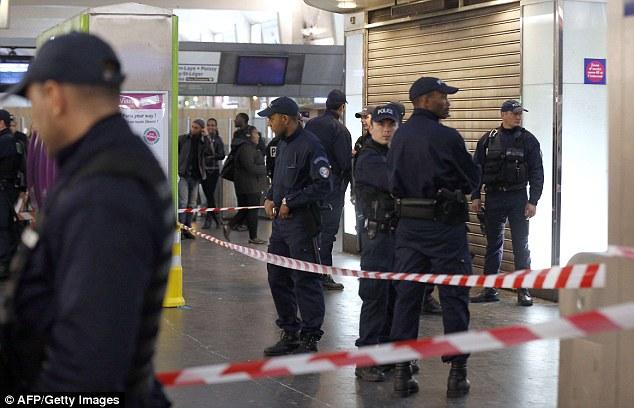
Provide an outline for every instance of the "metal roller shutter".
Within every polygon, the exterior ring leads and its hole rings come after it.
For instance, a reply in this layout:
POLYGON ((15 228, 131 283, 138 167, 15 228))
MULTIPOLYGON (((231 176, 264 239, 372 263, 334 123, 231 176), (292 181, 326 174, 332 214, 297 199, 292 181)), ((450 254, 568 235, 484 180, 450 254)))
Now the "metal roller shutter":
MULTIPOLYGON (((457 128, 465 139, 468 150, 472 153, 482 133, 499 125, 499 108, 504 99, 519 98, 520 92, 521 42, 519 2, 467 11, 461 11, 411 22, 388 25, 369 29, 366 55, 367 59, 366 96, 367 103, 373 105, 395 101, 403 102, 410 112, 411 106, 408 100, 408 91, 412 82, 422 75, 436 76, 461 89, 459 93, 451 97, 451 118, 443 122, 447 125, 457 128)), ((484 262, 486 239, 482 236, 475 214, 471 214, 469 226, 469 236, 471 251, 475 254, 474 270, 481 272, 484 262)), ((514 270, 510 232, 507 228, 502 268, 505 272, 514 270)))

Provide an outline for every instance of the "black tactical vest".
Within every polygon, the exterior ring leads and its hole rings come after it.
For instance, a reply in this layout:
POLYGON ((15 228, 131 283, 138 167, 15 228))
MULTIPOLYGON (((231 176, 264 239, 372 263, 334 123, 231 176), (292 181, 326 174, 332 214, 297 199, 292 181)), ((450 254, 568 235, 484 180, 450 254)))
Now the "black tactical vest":
POLYGON ((528 168, 525 156, 525 144, 522 136, 523 128, 517 128, 513 135, 513 143, 509 146, 505 148, 502 146, 501 137, 497 129, 492 130, 488 135, 485 144, 485 162, 483 172, 483 183, 488 190, 499 190, 508 191, 519 190, 526 187, 528 182, 528 168))

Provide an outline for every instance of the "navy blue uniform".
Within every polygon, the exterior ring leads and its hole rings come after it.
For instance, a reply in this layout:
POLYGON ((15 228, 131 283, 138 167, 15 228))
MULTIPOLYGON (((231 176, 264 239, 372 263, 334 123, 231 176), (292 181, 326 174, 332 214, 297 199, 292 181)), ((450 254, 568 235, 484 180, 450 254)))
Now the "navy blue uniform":
MULTIPOLYGON (((79 141, 63 149, 56 157, 60 170, 59 177, 43 211, 46 221, 37 243, 19 280, 13 299, 15 322, 11 337, 12 352, 17 365, 13 369, 23 377, 29 391, 128 391, 129 374, 140 352, 151 358, 153 347, 139 351, 140 343, 147 324, 143 317, 148 310, 144 298, 151 285, 167 276, 159 260, 169 260, 175 221, 167 182, 157 161, 139 137, 133 134, 123 118, 117 113, 99 122, 79 141), (164 191, 163 197, 133 178, 99 173, 76 180, 77 176, 105 151, 126 152, 139 159, 152 174, 158 174, 164 191)), ((126 399, 126 406, 135 407, 145 406, 160 407, 169 405, 156 382, 146 406, 135 398, 126 399)), ((156 294, 162 300, 162 290, 156 294)))
MULTIPOLYGON (((307 225, 315 221, 311 208, 331 192, 330 165, 322 147, 315 135, 299 127, 295 132, 279 141, 272 184, 266 198, 273 201, 279 209, 284 198, 292 216, 286 219, 276 218, 273 223, 268 249, 269 253, 315 263, 317 259, 314 250, 313 239, 319 231, 314 230, 312 236, 307 225)), ((268 264, 268 279, 278 316, 277 325, 286 332, 310 334, 320 336, 325 310, 321 278, 319 274, 299 271, 268 264), (301 317, 301 322, 297 315, 298 307, 301 317)))
POLYGON ((24 146, 11 134, 9 127, 0 131, 0 277, 5 277, 8 270, 8 266, 16 248, 19 236, 13 209, 19 195, 18 180, 18 172, 24 172, 24 146))
MULTIPOLYGON (((469 194, 479 182, 479 170, 465 147, 464 140, 456 130, 440 124, 437 116, 428 110, 416 109, 410 119, 396 131, 388 157, 389 177, 391 192, 396 198, 435 198, 439 189, 459 190, 469 194)), ((465 224, 450 225, 437 221, 402 217, 399 221, 396 233, 395 272, 471 274, 471 265, 465 224)), ((392 282, 396 292, 393 322, 390 336, 392 341, 418 338, 419 318, 425 286, 415 282, 392 282)), ((469 288, 440 285, 439 291, 443 312, 443 322, 445 333, 466 331, 469 324, 469 288)), ((466 361, 467 356, 443 358, 444 361, 466 361)))
MULTIPOLYGON (((493 132, 486 132, 479 141, 474 156, 474 161, 484 169, 487 158, 487 152, 490 141, 490 134, 498 138, 503 151, 515 146, 523 150, 523 159, 527 167, 526 176, 530 189, 527 197, 526 181, 510 188, 498 184, 484 185, 486 193, 486 203, 485 218, 487 237, 487 246, 484 270, 484 274, 498 274, 501 264, 504 239, 504 226, 508 218, 511 229, 515 266, 517 270, 530 268, 530 254, 528 246, 529 222, 525 215, 525 209, 527 202, 537 205, 543 191, 544 176, 540 146, 535 136, 524 128, 505 129, 501 126, 493 132)), ((472 199, 480 199, 482 183, 472 192, 472 199)))
MULTIPOLYGON (((389 340, 389 332, 391 323, 388 318, 390 281, 361 278, 359 282, 359 295, 363 302, 360 315, 359 336, 355 344, 360 347, 367 345, 378 344, 389 340)), ((354 171, 356 190, 357 204, 360 209, 371 207, 373 201, 381 197, 385 200, 389 195, 388 172, 387 161, 388 145, 382 145, 369 138, 362 148, 356 160, 354 171)), ((361 238, 361 270, 376 271, 389 272, 393 266, 395 241, 394 232, 395 223, 387 221, 379 225, 364 227, 359 231, 361 238), (368 228, 375 231, 369 233, 368 228)), ((364 224, 372 218, 372 214, 363 213, 364 224)))
POLYGON ((321 212, 322 224, 322 229, 320 237, 320 257, 323 265, 332 265, 332 249, 339 227, 344 204, 346 190, 351 178, 352 158, 352 141, 350 133, 344 125, 340 122, 338 112, 328 109, 324 114, 309 121, 306 125, 306 129, 318 137, 326 153, 332 168, 332 178, 334 189, 331 194, 324 198, 323 202, 324 206, 321 212))

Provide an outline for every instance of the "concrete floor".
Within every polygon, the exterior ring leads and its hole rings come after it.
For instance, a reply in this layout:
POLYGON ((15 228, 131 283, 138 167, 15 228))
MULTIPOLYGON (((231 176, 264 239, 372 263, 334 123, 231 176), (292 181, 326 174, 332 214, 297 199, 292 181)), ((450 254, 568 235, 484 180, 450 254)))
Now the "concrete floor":
MULTIPOLYGON (((437 358, 422 361, 421 372, 417 377, 421 391, 405 400, 391 397, 391 376, 386 383, 364 383, 355 379, 353 367, 327 373, 207 386, 199 386, 167 389, 168 395, 176 407, 458 407, 556 407, 557 400, 559 342, 547 340, 500 351, 475 354, 469 359, 469 377, 472 385, 470 394, 463 399, 448 401, 445 396, 448 367, 437 358)), ((177 369, 185 367, 262 358, 262 349, 277 341, 279 332, 274 323, 276 316, 268 285, 265 264, 219 247, 209 242, 199 239, 183 241, 184 294, 188 307, 164 310, 156 364, 157 371, 177 369)), ((358 285, 356 278, 342 277, 335 279, 345 284, 344 292, 326 292, 326 318, 323 329, 326 333, 319 345, 320 351, 352 350, 358 331, 358 320, 361 303, 357 295, 358 285)), ((514 293, 504 292, 500 303, 471 306, 471 328, 478 329, 505 325, 538 323, 558 317, 557 304, 539 300, 529 309, 516 306, 514 293)), ((441 317, 424 315, 421 319, 420 337, 442 334, 441 317)), ((336 251, 334 265, 359 268, 358 258, 336 251)), ((247 242, 247 232, 235 233, 231 234, 233 242, 243 245, 247 242)), ((260 237, 269 237, 270 222, 260 221, 260 237)), ((221 230, 212 230, 212 234, 222 238, 221 230)), ((265 245, 256 248, 267 250, 265 245)))

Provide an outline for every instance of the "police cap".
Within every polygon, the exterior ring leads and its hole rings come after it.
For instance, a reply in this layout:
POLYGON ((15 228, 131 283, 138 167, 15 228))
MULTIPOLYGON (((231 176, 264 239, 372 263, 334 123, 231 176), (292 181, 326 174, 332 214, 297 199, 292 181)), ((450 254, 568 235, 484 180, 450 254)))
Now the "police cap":
POLYGON ((270 117, 276 113, 296 117, 299 115, 299 108, 296 102, 292 99, 284 96, 273 100, 267 108, 257 113, 258 116, 263 117, 270 117))
POLYGON ((528 112, 528 110, 524 109, 520 102, 516 100, 507 100, 502 104, 501 108, 501 112, 514 112, 512 113, 528 112))
POLYGON ((439 79, 434 77, 421 77, 413 83, 410 88, 409 93, 410 101, 413 101, 417 98, 428 93, 433 91, 437 91, 446 94, 454 94, 459 91, 459 88, 449 86, 439 79))
POLYGON ((332 89, 334 90, 330 91, 327 97, 326 105, 327 109, 335 109, 343 104, 347 103, 346 97, 343 91, 336 89, 332 89))
POLYGON ((400 122, 400 112, 396 106, 392 104, 386 104, 388 105, 377 106, 372 113, 372 122, 380 122, 386 119, 394 120, 392 121, 396 122, 400 122))
POLYGON ((7 95, 14 95, 25 96, 29 86, 34 83, 40 83, 51 80, 61 83, 98 86, 118 89, 125 79, 125 75, 121 71, 121 65, 117 56, 111 47, 105 41, 94 35, 86 33, 74 32, 50 39, 43 45, 30 65, 22 81, 7 91, 7 95))
POLYGON ((372 113, 375 107, 367 105, 369 106, 364 106, 363 109, 359 112, 355 113, 355 117, 358 118, 363 118, 372 113))

